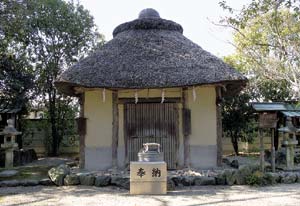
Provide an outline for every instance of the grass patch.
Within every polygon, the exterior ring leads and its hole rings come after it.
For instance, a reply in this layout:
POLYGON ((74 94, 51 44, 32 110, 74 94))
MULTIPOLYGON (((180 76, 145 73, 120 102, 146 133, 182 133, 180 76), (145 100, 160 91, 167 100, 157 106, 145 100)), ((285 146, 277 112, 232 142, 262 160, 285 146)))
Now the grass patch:
MULTIPOLYGON (((11 177, 0 178, 0 181, 7 180, 14 180, 31 179, 35 179, 37 180, 45 178, 48 176, 47 171, 53 166, 19 166, 21 167, 16 167, 11 169, 16 170, 20 172, 16 175, 11 177)), ((6 169, 1 169, 0 172, 5 170, 6 169)))

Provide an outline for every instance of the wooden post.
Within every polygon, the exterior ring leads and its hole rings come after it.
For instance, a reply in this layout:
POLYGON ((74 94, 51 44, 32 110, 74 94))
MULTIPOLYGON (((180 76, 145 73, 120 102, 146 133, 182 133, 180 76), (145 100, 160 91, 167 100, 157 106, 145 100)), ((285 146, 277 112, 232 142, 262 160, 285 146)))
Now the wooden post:
POLYGON ((185 111, 187 111, 188 107, 188 92, 187 88, 184 88, 182 91, 182 121, 183 131, 184 149, 184 167, 189 167, 190 165, 190 137, 189 133, 188 133, 186 128, 188 123, 185 117, 185 111))
POLYGON ((260 167, 262 172, 264 172, 265 165, 264 154, 264 146, 263 137, 263 133, 261 128, 259 128, 259 132, 260 144, 260 167))
POLYGON ((112 126, 112 164, 113 168, 117 168, 118 162, 118 151, 119 127, 119 120, 118 101, 118 95, 117 91, 113 91, 112 94, 112 113, 113 117, 112 126))
POLYGON ((221 89, 220 87, 216 87, 216 113, 217 119, 216 117, 217 123, 216 121, 217 125, 217 166, 221 167, 222 165, 222 157, 223 153, 222 140, 222 136, 223 132, 222 127, 222 115, 221 98, 222 98, 221 93, 221 89))
POLYGON ((129 170, 129 165, 128 148, 128 132, 127 127, 128 123, 127 123, 128 121, 127 106, 126 104, 122 104, 124 105, 123 107, 124 121, 123 125, 124 137, 125 153, 125 168, 128 168, 129 170))
POLYGON ((271 158, 272 172, 275 172, 275 148, 274 139, 275 129, 272 128, 271 131, 272 131, 271 136, 271 158))
MULTIPOLYGON (((80 168, 84 168, 85 166, 85 135, 84 133, 80 133, 79 140, 80 145, 79 148, 80 157, 79 162, 79 166, 80 168)), ((85 93, 81 93, 83 94, 80 94, 79 98, 80 112, 79 116, 80 118, 84 118, 84 109, 85 97, 85 93)))
POLYGON ((278 149, 279 143, 279 130, 278 132, 279 124, 279 120, 276 125, 276 127, 274 133, 274 143, 275 151, 279 150, 278 149))

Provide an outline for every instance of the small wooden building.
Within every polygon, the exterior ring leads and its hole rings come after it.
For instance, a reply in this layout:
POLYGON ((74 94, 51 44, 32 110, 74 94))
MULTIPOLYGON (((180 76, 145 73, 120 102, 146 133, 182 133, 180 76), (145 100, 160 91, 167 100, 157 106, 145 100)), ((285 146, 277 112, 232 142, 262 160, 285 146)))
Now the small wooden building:
POLYGON ((142 144, 148 142, 155 142, 160 143, 169 169, 173 169, 190 166, 198 168, 211 168, 221 163, 221 157, 222 153, 221 140, 222 131, 219 104, 223 95, 234 94, 246 84, 246 78, 219 59, 185 37, 181 25, 169 20, 162 19, 154 9, 146 9, 140 12, 138 19, 117 26, 113 32, 113 39, 109 41, 97 51, 77 63, 62 74, 56 83, 57 88, 62 92, 68 95, 79 96, 81 104, 80 132, 81 138, 81 164, 87 169, 105 169, 113 167, 126 167, 130 161, 136 160, 138 151, 142 148, 142 144))

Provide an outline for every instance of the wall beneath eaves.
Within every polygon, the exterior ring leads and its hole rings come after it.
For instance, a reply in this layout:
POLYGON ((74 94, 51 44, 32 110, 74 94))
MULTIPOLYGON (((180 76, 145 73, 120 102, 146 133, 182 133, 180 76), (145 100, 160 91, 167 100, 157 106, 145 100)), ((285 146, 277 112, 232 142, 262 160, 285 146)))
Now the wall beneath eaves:
MULTIPOLYGON (((84 110, 87 121, 87 130, 85 142, 85 168, 89 170, 98 170, 111 168, 112 164, 112 152, 111 148, 112 140, 112 95, 111 91, 107 90, 105 103, 102 99, 102 90, 85 91, 85 101, 84 110)), ((216 141, 217 138, 216 123, 215 87, 212 86, 208 87, 196 87, 196 99, 194 102, 192 90, 188 91, 188 106, 191 110, 191 122, 190 149, 191 158, 190 161, 192 167, 201 168, 210 168, 216 166, 216 156, 217 152, 216 141)), ((118 163, 119 167, 125 167, 124 124, 124 105, 119 104, 119 135, 118 158, 118 163)), ((178 163, 179 167, 183 166, 184 153, 182 127, 182 116, 181 112, 182 104, 178 102, 179 114, 179 140, 178 163)), ((157 97, 161 98, 161 89, 152 89, 150 90, 139 90, 138 93, 139 98, 152 98, 157 97)), ((165 98, 172 97, 181 97, 181 88, 174 88, 172 89, 165 89, 165 98)), ((134 98, 135 90, 123 90, 118 93, 118 98, 134 98)))
POLYGON ((84 112, 87 123, 87 128, 85 140, 85 168, 89 170, 93 170, 104 169, 110 168, 112 163, 112 152, 111 148, 112 140, 112 94, 110 91, 106 91, 106 99, 104 103, 102 100, 102 94, 101 90, 96 90, 92 91, 85 91, 85 97, 84 112))
POLYGON ((194 101, 192 89, 188 91, 188 106, 191 110, 191 124, 190 147, 190 153, 191 157, 190 162, 192 167, 201 168, 210 168, 216 166, 217 152, 217 131, 216 126, 217 122, 216 113, 216 106, 215 102, 216 100, 216 96, 215 87, 211 86, 212 87, 196 87, 196 100, 194 101))

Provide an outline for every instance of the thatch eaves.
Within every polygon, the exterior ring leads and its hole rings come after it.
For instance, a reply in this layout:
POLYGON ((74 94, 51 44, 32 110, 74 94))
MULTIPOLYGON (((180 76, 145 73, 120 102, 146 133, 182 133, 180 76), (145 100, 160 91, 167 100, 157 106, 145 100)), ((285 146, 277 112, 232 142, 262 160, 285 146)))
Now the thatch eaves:
POLYGON ((217 57, 206 51, 183 35, 183 30, 180 25, 172 21, 162 19, 151 11, 149 15, 146 10, 140 18, 120 25, 113 32, 114 38, 92 54, 77 63, 62 74, 56 83, 57 88, 62 92, 70 95, 74 95, 73 87, 121 89, 165 88, 176 87, 184 87, 215 84, 219 84, 227 86, 230 91, 238 91, 246 82, 246 78, 230 66, 217 57))

